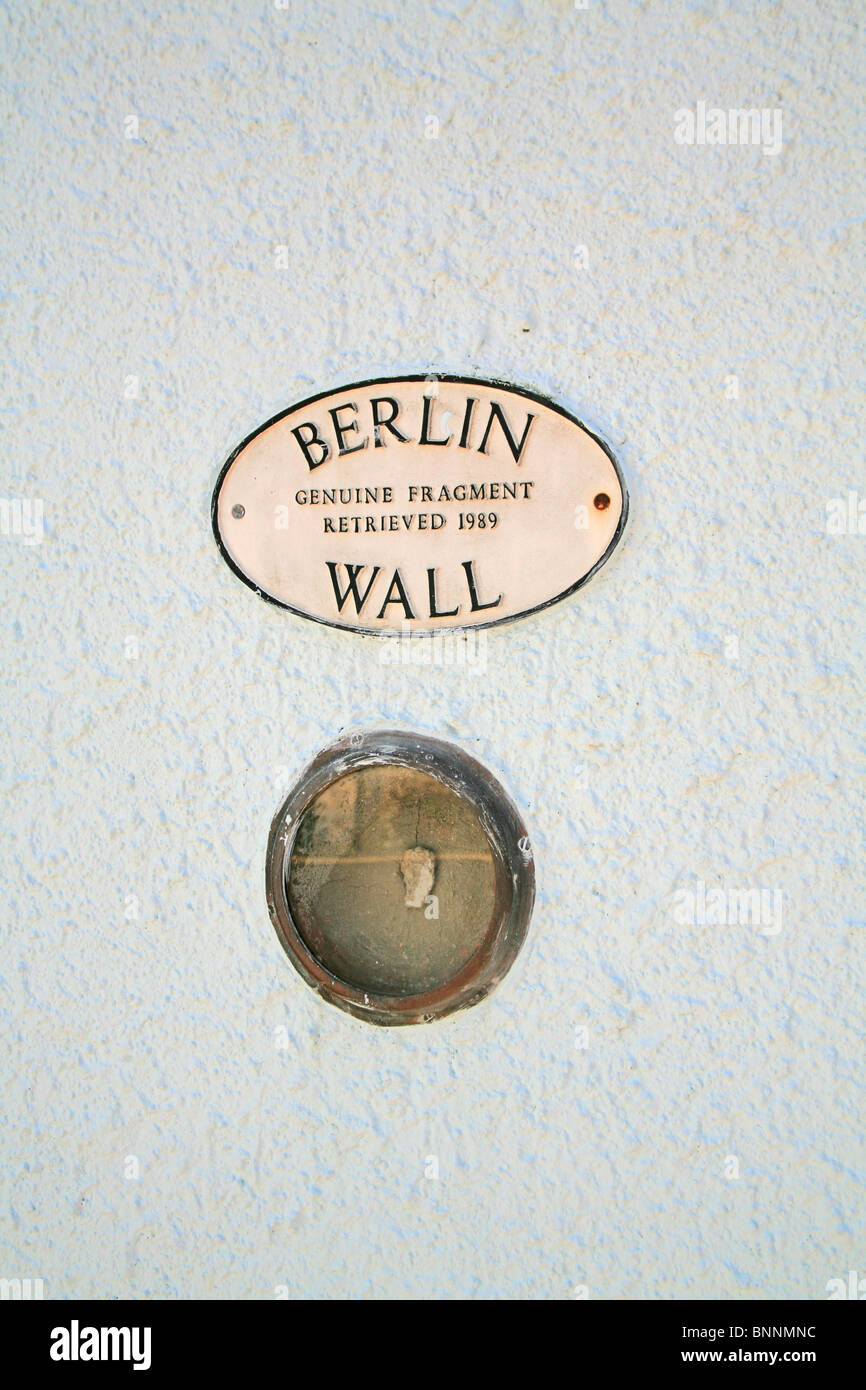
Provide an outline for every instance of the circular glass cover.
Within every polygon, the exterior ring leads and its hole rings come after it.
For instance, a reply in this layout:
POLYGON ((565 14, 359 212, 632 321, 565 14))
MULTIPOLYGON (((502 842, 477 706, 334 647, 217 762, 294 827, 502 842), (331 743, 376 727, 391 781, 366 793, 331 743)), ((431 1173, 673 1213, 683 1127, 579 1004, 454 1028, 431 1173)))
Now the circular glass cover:
POLYGON ((495 871, 493 850, 473 805, 429 773, 402 766, 364 766, 339 778, 317 794, 300 820, 289 867, 288 904, 297 928, 307 947, 333 975, 367 992, 406 996, 433 990, 459 973, 480 948, 494 925, 495 871))
POLYGON ((478 1001, 493 989, 512 964, 527 931, 534 893, 534 871, 528 837, 516 808, 490 773, 460 749, 439 741, 402 732, 354 734, 318 755, 274 818, 268 849, 267 883, 269 907, 279 938, 298 972, 327 1000, 368 1021, 385 1024, 426 1022, 478 1001))

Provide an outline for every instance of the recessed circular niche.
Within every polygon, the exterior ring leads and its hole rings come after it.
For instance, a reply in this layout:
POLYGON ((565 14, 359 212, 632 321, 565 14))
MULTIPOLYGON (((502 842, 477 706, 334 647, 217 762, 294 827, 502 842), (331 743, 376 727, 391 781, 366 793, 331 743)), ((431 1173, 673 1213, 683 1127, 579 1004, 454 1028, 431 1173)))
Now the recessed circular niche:
POLYGON ((279 939, 296 969, 326 1000, 367 1021, 388 1026, 428 1022, 480 1001, 498 984, 513 963, 527 932, 534 896, 534 868, 528 835, 516 808, 499 783, 480 764, 452 744, 408 733, 379 731, 349 736, 319 754, 273 818, 266 869, 268 905, 279 939))

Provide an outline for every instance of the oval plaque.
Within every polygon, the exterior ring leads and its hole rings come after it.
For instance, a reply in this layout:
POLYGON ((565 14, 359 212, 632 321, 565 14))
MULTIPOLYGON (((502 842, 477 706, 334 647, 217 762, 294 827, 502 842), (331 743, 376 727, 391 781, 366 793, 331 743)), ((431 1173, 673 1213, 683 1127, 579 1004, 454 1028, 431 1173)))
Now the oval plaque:
POLYGON ((542 609, 575 591, 606 561, 624 531, 628 499, 620 470, 608 447, 562 407, 528 391, 478 378, 405 376, 358 383, 311 397, 262 425, 235 450, 222 470, 213 496, 213 528, 221 552, 234 573, 264 598, 312 620, 360 632, 388 633, 491 626, 542 609))

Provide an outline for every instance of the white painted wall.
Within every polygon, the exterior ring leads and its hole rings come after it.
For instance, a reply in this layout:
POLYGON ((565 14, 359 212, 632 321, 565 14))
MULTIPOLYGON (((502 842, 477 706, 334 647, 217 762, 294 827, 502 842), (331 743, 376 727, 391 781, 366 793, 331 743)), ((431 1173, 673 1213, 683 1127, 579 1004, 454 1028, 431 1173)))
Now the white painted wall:
POLYGON ((2 495, 44 501, 44 540, 3 534, 5 749, 2 1276, 44 1277, 47 1296, 338 1296, 657 1297, 825 1297, 826 1281, 866 1267, 862 1220, 862 900, 857 893, 862 622, 856 588, 866 537, 826 533, 827 500, 866 488, 858 451, 855 222, 860 202, 854 147, 857 5, 728 3, 394 3, 22 4, 3 13, 7 430, 2 495), (316 627, 257 601, 220 560, 208 526, 211 489, 229 449, 264 419, 311 392, 389 369, 499 375, 553 395, 613 443, 631 485, 632 522, 615 558, 584 591, 544 615, 488 634, 486 671, 384 667, 377 641, 316 627), (495 769, 524 811, 536 843, 540 892, 529 946, 488 1004, 435 1028, 386 1033, 320 1004, 284 959, 264 907, 263 859, 270 817, 298 768, 344 726, 376 723, 418 728, 462 742, 495 769), (677 145, 674 112, 697 102, 783 110, 783 150, 677 145), (782 931, 678 923, 675 893, 697 882, 784 893, 782 931))

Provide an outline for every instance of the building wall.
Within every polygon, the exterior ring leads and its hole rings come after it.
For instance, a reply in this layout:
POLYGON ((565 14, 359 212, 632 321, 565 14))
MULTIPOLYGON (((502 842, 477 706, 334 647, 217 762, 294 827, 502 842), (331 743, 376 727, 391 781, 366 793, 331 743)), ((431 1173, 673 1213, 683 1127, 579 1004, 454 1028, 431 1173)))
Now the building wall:
POLYGON ((10 5, 3 13, 7 410, 3 497, 43 503, 44 535, 8 508, 3 530, 5 737, 2 1275, 45 1279, 46 1296, 824 1298, 828 1280, 866 1269, 862 1219, 862 896, 858 899, 858 574, 866 542, 855 526, 828 530, 828 502, 866 488, 858 459, 854 132, 857 5, 484 1, 10 5), (227 453, 261 421, 312 392, 392 371, 480 373, 549 393, 613 445, 630 487, 630 526, 611 562, 585 589, 547 612, 491 632, 470 666, 384 665, 380 641, 319 627, 260 602, 224 566, 209 530, 210 494, 227 453), (532 828, 539 891, 529 942, 507 980, 487 1003, 436 1026, 388 1032, 360 1024, 319 1001, 291 970, 267 917, 263 860, 270 817, 305 762, 345 727, 414 728, 461 743, 500 776, 532 828), (770 112, 763 145, 679 144, 677 111, 699 103, 770 112), (762 925, 687 920, 698 886, 766 890, 781 910, 762 925), (783 145, 772 153, 773 111, 782 111, 783 145))

